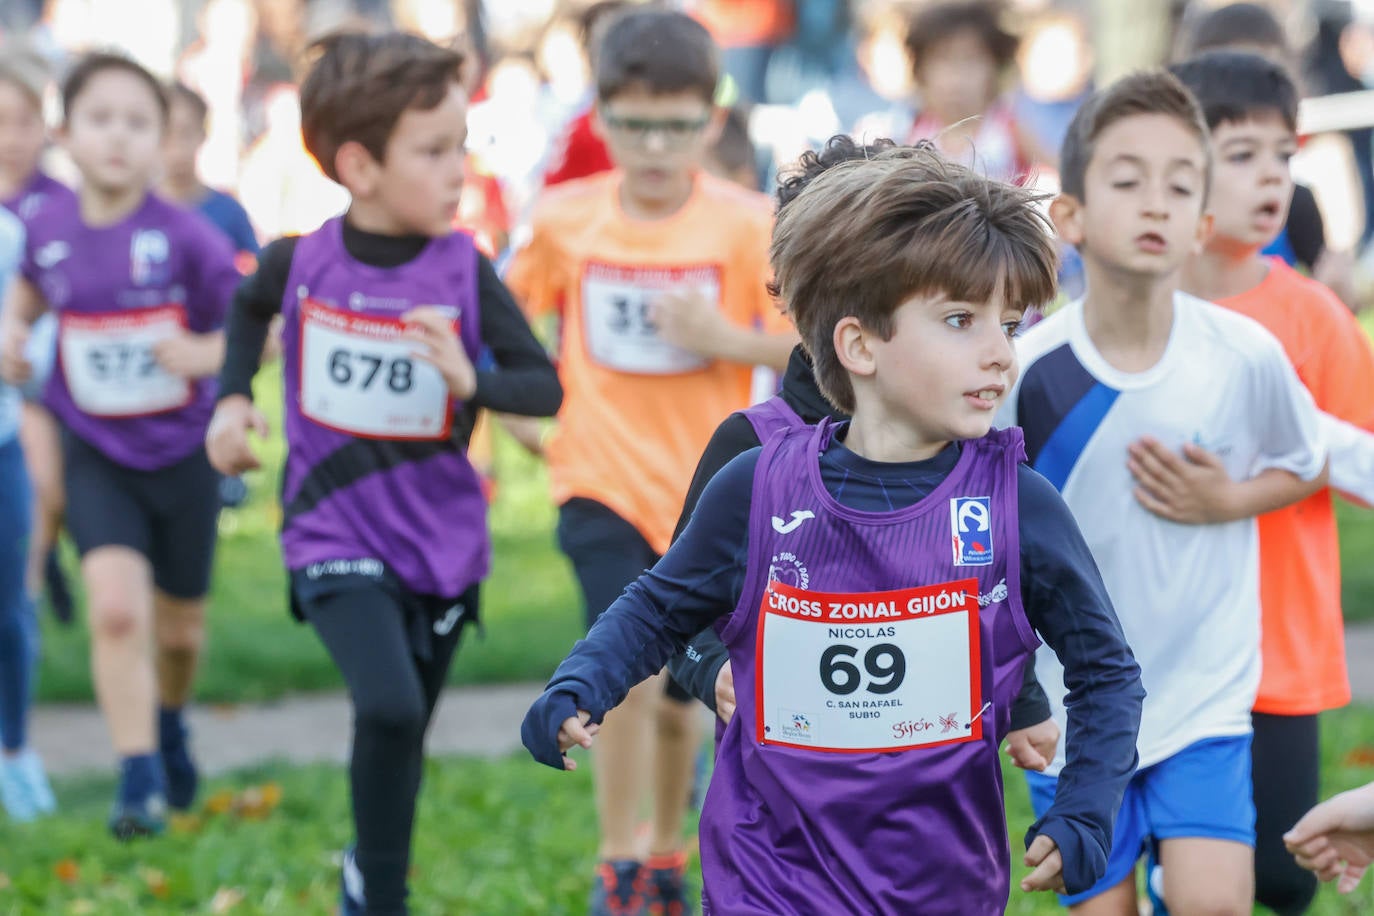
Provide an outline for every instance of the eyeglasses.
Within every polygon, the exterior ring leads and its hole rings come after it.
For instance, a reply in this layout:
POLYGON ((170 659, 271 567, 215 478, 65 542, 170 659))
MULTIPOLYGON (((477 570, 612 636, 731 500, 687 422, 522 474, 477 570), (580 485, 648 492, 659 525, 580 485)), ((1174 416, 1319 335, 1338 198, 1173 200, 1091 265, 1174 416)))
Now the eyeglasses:
POLYGON ((619 117, 603 111, 601 117, 604 124, 612 131, 626 139, 641 144, 646 144, 651 135, 658 134, 667 145, 681 145, 689 141, 701 132, 709 122, 709 115, 694 119, 649 119, 629 117, 619 117))

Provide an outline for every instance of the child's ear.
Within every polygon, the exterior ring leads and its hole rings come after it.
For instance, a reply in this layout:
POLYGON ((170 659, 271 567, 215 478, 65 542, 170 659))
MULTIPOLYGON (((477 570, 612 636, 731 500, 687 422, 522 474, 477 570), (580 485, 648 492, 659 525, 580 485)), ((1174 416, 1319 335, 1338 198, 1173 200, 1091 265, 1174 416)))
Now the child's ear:
POLYGON ((876 370, 874 354, 869 346, 869 332, 865 330, 857 317, 847 316, 837 321, 833 334, 833 344, 841 365, 852 374, 865 377, 873 375, 876 370))
POLYGON ((356 196, 367 196, 375 185, 380 166, 369 151, 358 141, 347 141, 336 150, 334 167, 340 182, 356 196))
POLYGON ((1076 246, 1081 245, 1084 236, 1082 224, 1083 220, 1083 203, 1071 194, 1061 193, 1050 203, 1049 213, 1059 237, 1069 244, 1076 246))
POLYGON ((1212 236, 1215 223, 1215 216, 1210 210, 1202 214, 1199 219, 1193 250, 1194 254, 1200 253, 1212 236))
POLYGON ((719 141, 728 113, 728 109, 721 106, 713 106, 703 135, 707 148, 712 147, 719 141))

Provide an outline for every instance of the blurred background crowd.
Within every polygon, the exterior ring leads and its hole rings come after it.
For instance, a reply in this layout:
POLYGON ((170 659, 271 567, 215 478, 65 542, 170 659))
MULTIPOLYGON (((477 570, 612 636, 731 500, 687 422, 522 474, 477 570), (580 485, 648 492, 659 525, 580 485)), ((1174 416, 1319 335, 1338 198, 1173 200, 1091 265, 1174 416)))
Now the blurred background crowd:
MULTIPOLYGON (((240 197, 261 241, 314 228, 346 205, 345 192, 322 176, 301 146, 295 91, 311 39, 336 28, 394 26, 462 45, 469 55, 471 160, 462 220, 495 256, 515 243, 540 187, 603 167, 586 117, 592 98, 589 62, 602 12, 627 3, 580 0, 0 0, 0 23, 7 51, 21 43, 39 52, 59 79, 65 63, 90 48, 120 48, 160 75, 181 81, 203 95, 208 111, 198 161, 202 181, 240 197)), ((1182 52, 1175 39, 1187 17, 1224 4, 1218 0, 1012 0, 984 30, 913 30, 923 0, 677 0, 707 25, 721 47, 727 76, 718 100, 735 110, 714 158, 719 171, 746 184, 767 189, 777 166, 839 131, 906 142, 972 118, 968 139, 989 171, 1031 172, 1052 188, 1058 147, 1073 112, 1092 88, 1134 67, 1164 62, 1182 52)), ((1323 97, 1374 89, 1374 0, 1273 0, 1267 4, 1285 26, 1283 54, 1310 101, 1304 111, 1305 143, 1293 170, 1317 194, 1330 261, 1316 272, 1354 305, 1365 302, 1374 263, 1369 213, 1374 211, 1374 95, 1342 97, 1340 106, 1323 97)), ((70 177, 55 149, 48 166, 58 177, 70 177)), ((1063 280, 1071 295, 1076 281, 1070 269, 1063 280)))

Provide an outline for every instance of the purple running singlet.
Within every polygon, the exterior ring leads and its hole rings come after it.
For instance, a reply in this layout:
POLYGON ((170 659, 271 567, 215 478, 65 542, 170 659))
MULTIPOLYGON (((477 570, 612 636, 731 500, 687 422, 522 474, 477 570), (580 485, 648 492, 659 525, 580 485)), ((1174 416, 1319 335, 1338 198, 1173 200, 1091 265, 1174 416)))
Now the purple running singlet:
POLYGON ((431 240, 414 260, 393 268, 372 267, 349 256, 343 244, 341 218, 300 239, 295 249, 283 305, 285 428, 289 452, 284 473, 282 549, 287 569, 377 575, 384 567, 415 593, 456 597, 487 574, 490 558, 485 499, 453 419, 459 408, 437 368, 412 354, 416 343, 402 338, 404 313, 419 306, 438 307, 456 322, 463 348, 475 365, 481 350, 476 251, 468 235, 457 233, 431 240))
POLYGON ((718 623, 738 683, 749 683, 721 742, 701 821, 704 914, 919 913, 925 916, 990 916, 1004 912, 1009 892, 1010 862, 998 749, 1030 655, 1039 642, 1021 607, 1016 468, 1024 453, 1019 430, 995 430, 982 439, 960 443, 961 457, 946 479, 917 504, 894 512, 872 513, 845 507, 825 490, 818 459, 836 428, 828 419, 816 427, 793 427, 768 438, 756 467, 751 504, 747 576, 736 611, 718 623))

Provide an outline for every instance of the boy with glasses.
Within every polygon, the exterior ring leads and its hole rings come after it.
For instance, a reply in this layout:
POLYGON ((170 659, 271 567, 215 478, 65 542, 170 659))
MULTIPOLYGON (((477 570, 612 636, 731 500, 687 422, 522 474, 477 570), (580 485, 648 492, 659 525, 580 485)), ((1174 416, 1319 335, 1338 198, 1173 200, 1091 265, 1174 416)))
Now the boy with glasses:
MULTIPOLYGON (((530 241, 514 258, 506 281, 532 314, 560 313, 559 367, 566 399, 547 451, 555 499, 560 507, 558 538, 578 577, 590 625, 667 547, 697 460, 720 419, 747 405, 752 365, 785 366, 797 335, 773 306, 766 288, 771 209, 768 199, 703 174, 701 164, 720 127, 722 114, 712 106, 718 74, 717 51, 703 27, 680 13, 647 8, 620 16, 607 30, 598 55, 596 119, 617 169, 567 184, 549 193, 536 210, 530 241)), ((676 702, 661 704, 662 680, 653 679, 638 687, 604 725, 596 761, 601 848, 590 913, 684 912, 682 827, 698 735, 687 693, 669 689, 676 702), (635 835, 639 804, 646 794, 653 798, 653 823, 648 849, 642 851, 635 835)))

